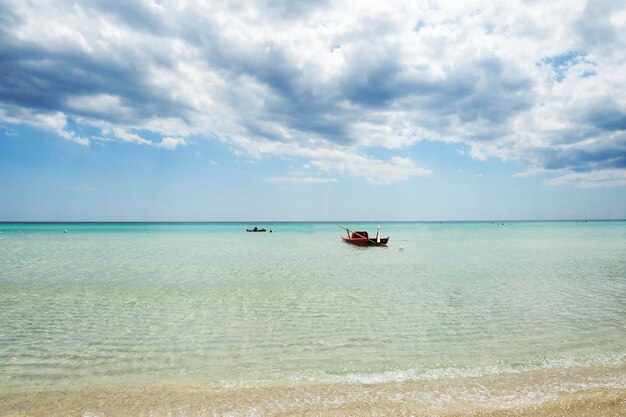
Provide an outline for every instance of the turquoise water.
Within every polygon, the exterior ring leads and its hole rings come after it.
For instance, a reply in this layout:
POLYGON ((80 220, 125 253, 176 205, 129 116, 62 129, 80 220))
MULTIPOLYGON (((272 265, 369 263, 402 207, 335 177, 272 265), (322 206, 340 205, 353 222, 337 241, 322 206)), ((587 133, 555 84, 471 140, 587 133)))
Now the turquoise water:
MULTIPOLYGON (((451 223, 382 223, 383 234, 391 236, 388 248, 359 248, 341 242, 342 229, 331 223, 216 224, 0 224, 0 391, 67 388, 80 386, 185 383, 213 386, 253 386, 314 381, 327 382, 377 382, 507 373, 521 370, 626 365, 626 222, 571 222, 451 223), (246 227, 263 226, 274 233, 245 233, 246 227)), ((353 224, 349 227, 375 233, 376 224, 353 224)))

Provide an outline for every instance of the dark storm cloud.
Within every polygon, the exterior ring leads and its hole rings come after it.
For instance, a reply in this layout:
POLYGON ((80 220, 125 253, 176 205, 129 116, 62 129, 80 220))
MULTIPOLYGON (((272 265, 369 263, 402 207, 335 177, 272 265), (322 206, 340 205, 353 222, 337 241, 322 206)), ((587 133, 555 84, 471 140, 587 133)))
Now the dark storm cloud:
POLYGON ((626 131, 626 113, 623 112, 615 108, 609 107, 595 109, 588 114, 585 120, 592 125, 602 130, 611 132, 616 131, 626 131))
POLYGON ((623 10, 626 6, 623 2, 608 0, 589 0, 586 4, 583 13, 576 23, 575 28, 583 43, 588 47, 598 47, 603 48, 609 46, 615 42, 620 35, 620 30, 623 35, 623 28, 616 27, 612 19, 612 17, 616 11, 623 10))
MULTIPOLYGON (((147 83, 147 65, 149 61, 158 59, 160 64, 167 61, 164 57, 146 56, 138 56, 129 51, 120 59, 87 53, 70 48, 52 51, 36 43, 19 40, 11 37, 11 26, 3 26, 0 44, 0 101, 27 108, 43 111, 58 111, 97 118, 108 118, 112 114, 117 114, 116 118, 106 120, 115 123, 130 123, 156 116, 182 116, 187 108, 185 104, 170 99, 167 91, 160 91, 147 83), (121 103, 131 112, 123 113, 114 113, 107 109, 87 108, 76 108, 69 105, 72 98, 99 94, 113 95, 121 98, 121 103)), ((20 20, 14 19, 10 22, 14 24, 20 20)))
POLYGON ((539 153, 541 159, 544 167, 549 170, 566 169, 578 172, 586 172, 599 169, 626 168, 626 138, 622 138, 621 143, 615 143, 611 148, 595 149, 547 149, 539 153))
POLYGON ((485 120, 497 125, 503 123, 520 112, 527 110, 534 103, 531 93, 532 81, 515 68, 506 68, 501 60, 493 58, 469 63, 466 67, 459 69, 439 86, 443 93, 437 100, 438 104, 445 107, 446 103, 451 103, 459 119, 464 122, 470 122, 479 119, 485 120))
POLYGON ((135 1, 113 0, 89 0, 83 3, 85 5, 106 13, 114 17, 124 24, 137 30, 146 31, 159 35, 164 33, 166 29, 162 17, 152 9, 147 7, 146 3, 135 1))
POLYGON ((261 3, 269 9, 271 13, 275 13, 283 17, 292 19, 295 18, 300 18, 309 14, 315 10, 328 4, 328 0, 267 0, 261 3))

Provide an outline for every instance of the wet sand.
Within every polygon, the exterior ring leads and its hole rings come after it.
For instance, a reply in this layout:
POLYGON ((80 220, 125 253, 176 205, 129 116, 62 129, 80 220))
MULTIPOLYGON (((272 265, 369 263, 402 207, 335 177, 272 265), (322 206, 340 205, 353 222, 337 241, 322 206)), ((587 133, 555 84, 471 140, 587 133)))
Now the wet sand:
POLYGON ((308 416, 319 415, 342 416, 540 416, 626 416, 626 368, 618 367, 601 370, 590 368, 540 371, 424 381, 389 382, 376 384, 315 384, 303 383, 253 387, 217 388, 183 385, 86 388, 60 391, 18 392, 0 394, 0 416, 7 417, 69 416, 110 417, 135 416, 158 417, 227 415, 232 416, 308 416))

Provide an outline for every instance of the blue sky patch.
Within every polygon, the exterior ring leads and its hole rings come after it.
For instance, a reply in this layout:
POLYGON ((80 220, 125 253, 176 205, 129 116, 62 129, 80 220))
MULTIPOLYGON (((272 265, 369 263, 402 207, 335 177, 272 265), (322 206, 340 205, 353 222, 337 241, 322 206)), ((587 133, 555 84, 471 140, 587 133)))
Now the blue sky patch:
POLYGON ((568 51, 566 53, 542 59, 542 62, 551 66, 555 73, 557 82, 561 82, 565 77, 569 69, 574 65, 580 62, 585 61, 586 53, 582 51, 568 51))

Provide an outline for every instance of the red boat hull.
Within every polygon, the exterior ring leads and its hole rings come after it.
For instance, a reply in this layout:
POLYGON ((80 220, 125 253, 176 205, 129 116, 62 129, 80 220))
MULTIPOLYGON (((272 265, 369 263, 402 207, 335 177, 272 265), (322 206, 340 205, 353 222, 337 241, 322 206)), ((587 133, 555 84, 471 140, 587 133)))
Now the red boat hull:
POLYGON ((354 233, 349 237, 345 236, 341 236, 344 242, 352 244, 359 246, 386 246, 390 237, 380 238, 378 243, 375 238, 369 238, 367 232, 357 232, 356 234, 354 233))

